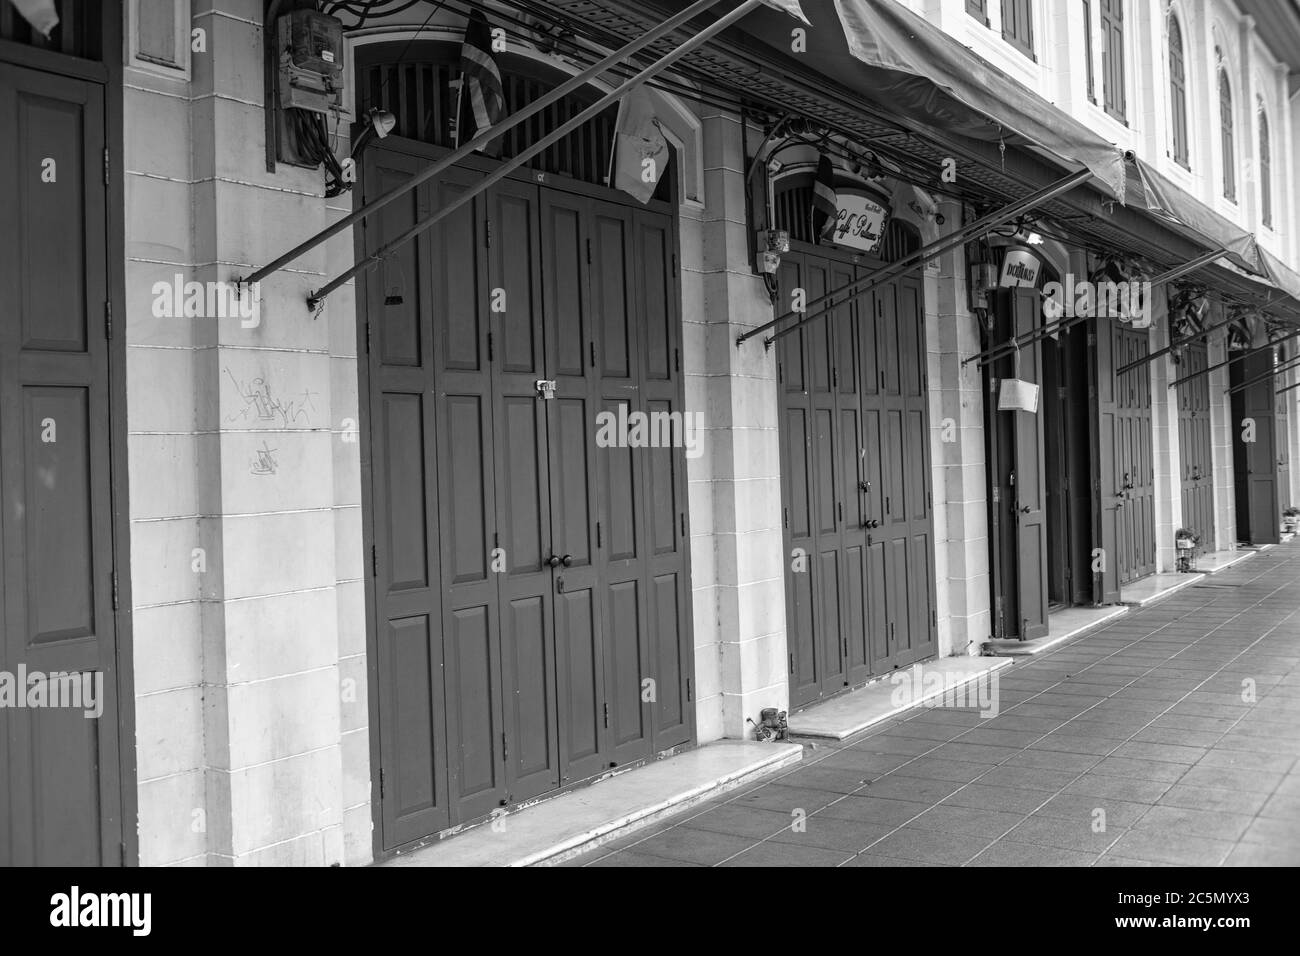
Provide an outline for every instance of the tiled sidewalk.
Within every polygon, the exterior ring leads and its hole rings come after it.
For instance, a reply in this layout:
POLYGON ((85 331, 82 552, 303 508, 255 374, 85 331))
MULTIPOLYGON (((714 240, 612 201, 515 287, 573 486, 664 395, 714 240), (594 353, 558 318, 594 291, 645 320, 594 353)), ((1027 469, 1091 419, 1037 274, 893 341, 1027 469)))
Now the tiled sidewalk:
POLYGON ((1098 631, 1000 672, 1000 714, 988 720, 973 710, 919 708, 843 743, 810 751, 796 768, 573 861, 573 865, 775 865, 779 866, 1054 865, 1299 865, 1300 846, 1300 545, 1289 543, 1098 631))

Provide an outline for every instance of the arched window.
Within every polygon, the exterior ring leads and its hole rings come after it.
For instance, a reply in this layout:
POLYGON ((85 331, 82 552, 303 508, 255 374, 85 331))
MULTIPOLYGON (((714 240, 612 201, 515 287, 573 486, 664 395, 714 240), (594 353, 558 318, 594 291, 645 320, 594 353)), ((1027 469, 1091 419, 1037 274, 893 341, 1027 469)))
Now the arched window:
POLYGON ((1261 214, 1263 224, 1271 228, 1273 224, 1271 168, 1271 154, 1270 131, 1267 115, 1262 99, 1258 103, 1259 127, 1259 167, 1261 214))
POLYGON ((1237 198, 1235 168, 1236 159, 1232 95, 1227 72, 1221 66, 1218 76, 1221 128, 1221 148, 1223 167, 1223 193, 1224 197, 1235 202, 1237 198))
POLYGON ((1189 143, 1187 109, 1187 90, 1186 67, 1181 29, 1177 19, 1171 16, 1169 23, 1169 60, 1170 70, 1173 154, 1175 161, 1189 169, 1189 143))

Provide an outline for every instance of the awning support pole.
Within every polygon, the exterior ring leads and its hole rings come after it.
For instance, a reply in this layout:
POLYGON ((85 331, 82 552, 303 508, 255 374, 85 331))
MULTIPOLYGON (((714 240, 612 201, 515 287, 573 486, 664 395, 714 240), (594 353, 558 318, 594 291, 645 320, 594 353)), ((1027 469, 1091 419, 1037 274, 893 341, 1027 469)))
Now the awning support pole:
POLYGON ((1284 342, 1300 336, 1300 331, 1296 331, 1266 345, 1238 353, 1238 354, 1226 360, 1173 381, 1168 387, 1172 388, 1207 375, 1215 371, 1272 348, 1284 342))
MULTIPOLYGON (((1016 347, 1006 344, 992 348, 963 360, 963 365, 979 359, 981 366, 1010 354, 1015 348, 1031 344, 1048 335, 1052 335, 1067 329, 1090 316, 1072 316, 1018 337, 1016 347)), ((1151 280, 1150 286, 1152 290, 1177 279, 1198 268, 1221 257, 1227 250, 1220 249, 1203 255, 1192 260, 1151 280)), ((1151 360, 1165 353, 1158 353, 1147 358, 1151 360)))
POLYGON ((1206 337, 1214 332, 1227 327, 1232 324, 1232 320, 1227 320, 1219 324, 1212 326, 1180 340, 1176 345, 1171 345, 1145 357, 1120 367, 1115 374, 1116 378, 1134 369, 1148 364, 1196 340, 1206 337))
POLYGON ((796 330, 823 318, 839 306, 856 299, 891 279, 901 275, 927 260, 965 243, 1037 206, 1069 191, 1093 178, 1090 170, 1081 170, 995 212, 987 215, 869 275, 853 281, 806 304, 805 312, 788 312, 738 336, 737 346, 791 318, 799 317, 799 321, 783 329, 764 340, 765 346, 796 330))
MULTIPOLYGON (((324 229, 260 269, 237 281, 241 283, 258 282, 292 262, 334 235, 346 229, 433 178, 486 144, 580 88, 606 71, 677 29, 694 17, 716 5, 721 0, 698 0, 690 7, 571 78, 540 98, 506 118, 500 123, 482 132, 450 154, 324 229)), ((756 4, 748 3, 746 8, 751 8, 756 4)))
POLYGON ((1295 358, 1235 386, 1225 389, 1224 394, 1233 394, 1260 383, 1281 373, 1295 368, 1300 367, 1300 358, 1295 358))
POLYGON ((307 305, 313 311, 326 296, 363 270, 379 262, 394 250, 449 216, 550 146, 575 130, 644 82, 686 56, 757 7, 764 0, 745 0, 740 5, 658 60, 651 64, 513 158, 503 163, 495 170, 441 209, 418 221, 414 225, 308 297, 307 305))

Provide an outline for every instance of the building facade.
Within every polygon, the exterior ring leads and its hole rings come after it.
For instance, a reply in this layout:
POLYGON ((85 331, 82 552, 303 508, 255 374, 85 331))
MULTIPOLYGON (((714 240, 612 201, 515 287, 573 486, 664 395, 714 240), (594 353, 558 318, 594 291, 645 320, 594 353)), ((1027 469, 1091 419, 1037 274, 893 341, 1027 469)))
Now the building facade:
MULTIPOLYGON (((1261 1, 803 0, 808 23, 759 7, 648 84, 649 105, 672 156, 646 202, 610 186, 618 101, 478 193, 475 186, 622 83, 630 69, 600 76, 415 190, 386 196, 468 138, 459 88, 468 15, 483 10, 510 116, 687 4, 494 3, 330 4, 220 0, 56 1, 60 25, 46 38, 0 1, 0 121, 12 169, 2 231, 17 238, 0 278, 16 307, 1 318, 4 670, 103 674, 103 716, 3 707, 0 861, 161 865, 364 864, 603 775, 721 739, 750 737, 763 708, 804 709, 915 663, 1048 637, 1057 611, 1115 605, 1179 567, 1178 529, 1196 532, 1198 561, 1277 541, 1285 507, 1300 500, 1295 370, 1299 209, 1300 15, 1261 1), (854 11, 876 26, 921 23, 950 68, 987 70, 1039 100, 1051 143, 976 103, 988 126, 962 133, 890 96, 877 64, 852 74, 854 11), (1214 251, 1222 258, 1142 291, 1142 309, 1083 315, 1050 335, 1047 284, 1150 280, 1214 251), (293 12, 317 8, 341 23, 342 66, 322 92, 283 63, 293 12), (929 254, 958 231, 1076 171, 1085 160, 1057 148, 1070 138, 1128 171, 1118 191, 1083 183, 929 254), (263 278, 247 313, 236 282, 383 195, 386 203, 263 278), (821 230, 814 195, 825 185, 845 210, 887 210, 868 238, 821 230), (1038 386, 1034 412, 1000 410, 1008 380, 1038 386), (324 144, 341 163, 331 190, 314 152, 324 144), (319 289, 364 260, 370 265, 318 300, 319 289), (377 112, 396 121, 381 137, 366 132, 377 112), (456 210, 407 239, 423 219, 458 202, 456 210)), ((680 31, 684 40, 734 2, 680 31)))

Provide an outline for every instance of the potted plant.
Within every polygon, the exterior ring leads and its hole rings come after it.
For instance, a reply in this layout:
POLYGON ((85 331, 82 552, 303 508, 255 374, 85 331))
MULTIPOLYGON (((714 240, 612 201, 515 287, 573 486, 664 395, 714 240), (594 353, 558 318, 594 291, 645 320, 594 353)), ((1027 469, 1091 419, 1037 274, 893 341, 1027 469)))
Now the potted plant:
POLYGON ((1288 506, 1283 513, 1285 532, 1294 533, 1300 530, 1300 508, 1293 506, 1288 506))
POLYGON ((1195 548, 1199 542, 1199 535, 1194 529, 1186 528, 1180 528, 1175 531, 1176 545, 1177 549, 1182 550, 1190 550, 1195 548))

